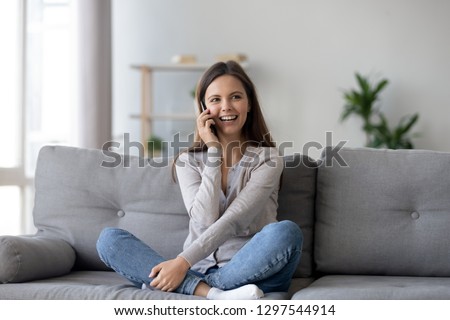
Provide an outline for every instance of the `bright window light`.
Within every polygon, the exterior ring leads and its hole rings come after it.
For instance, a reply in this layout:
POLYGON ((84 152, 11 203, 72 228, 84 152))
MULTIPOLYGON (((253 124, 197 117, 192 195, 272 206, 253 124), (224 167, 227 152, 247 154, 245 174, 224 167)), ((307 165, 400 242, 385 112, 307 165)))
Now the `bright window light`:
POLYGON ((16 235, 21 233, 21 199, 20 188, 16 186, 2 186, 0 189, 0 203, 2 203, 2 209, 0 212, 0 235, 16 235))
POLYGON ((9 0, 0 2, 0 36, 2 47, 0 51, 0 132, 2 143, 0 150, 0 167, 6 168, 17 167, 20 163, 19 153, 20 149, 20 101, 20 70, 21 45, 20 40, 21 36, 20 31, 20 11, 19 0, 9 0))
POLYGON ((2 206, 0 213, 0 235, 30 234, 35 231, 32 221, 33 195, 33 179, 38 152, 43 145, 52 144, 71 144, 75 127, 73 119, 74 109, 74 64, 76 51, 73 44, 76 34, 72 24, 75 16, 74 0, 0 0, 0 37, 1 41, 0 60, 0 136, 2 140, 0 147, 0 202, 2 206))
POLYGON ((28 0, 27 13, 27 30, 26 34, 27 52, 26 79, 27 77, 26 96, 27 124, 26 129, 27 134, 26 149, 26 175, 32 178, 36 166, 37 154, 43 145, 52 144, 62 144, 67 145, 71 144, 73 125, 73 89, 74 83, 72 70, 74 50, 73 44, 72 15, 70 1, 28 0))

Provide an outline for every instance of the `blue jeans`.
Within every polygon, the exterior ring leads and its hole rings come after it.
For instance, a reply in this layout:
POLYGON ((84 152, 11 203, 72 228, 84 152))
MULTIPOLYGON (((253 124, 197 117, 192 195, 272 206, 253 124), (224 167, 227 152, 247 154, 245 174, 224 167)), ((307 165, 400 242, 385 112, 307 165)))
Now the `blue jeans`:
MULTIPOLYGON (((294 272, 300 260, 303 240, 302 233, 298 225, 286 220, 269 224, 256 234, 235 254, 231 260, 222 267, 210 268, 205 275, 190 269, 183 281, 174 292, 192 295, 199 282, 203 281, 210 286, 223 290, 229 290, 251 283, 257 285, 264 293, 275 292, 287 292, 294 272)), ((114 228, 106 228, 101 233, 97 243, 97 250, 101 259, 106 265, 125 277, 139 288, 144 284, 148 285, 153 279, 149 277, 152 268, 165 260, 164 258, 143 242, 125 230, 114 228)))

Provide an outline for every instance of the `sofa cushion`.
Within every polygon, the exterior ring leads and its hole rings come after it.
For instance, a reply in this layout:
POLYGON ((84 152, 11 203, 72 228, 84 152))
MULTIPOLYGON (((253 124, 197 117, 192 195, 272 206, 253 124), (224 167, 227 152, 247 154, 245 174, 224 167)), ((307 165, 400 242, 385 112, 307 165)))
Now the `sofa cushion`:
POLYGON ((332 275, 325 276, 313 282, 310 286, 295 293, 292 298, 294 300, 383 300, 387 299, 404 300, 446 300, 450 299, 450 278, 438 277, 413 277, 385 276, 332 275))
POLYGON ((75 253, 69 244, 62 240, 56 239, 50 239, 39 237, 17 236, 0 236, 0 283, 5 283, 22 282, 64 275, 70 272, 74 264, 75 258, 75 253))
MULTIPOLYGON (((134 286, 126 279, 115 272, 103 271, 76 271, 64 276, 18 284, 6 284, 0 285, 0 300, 5 299, 38 300, 106 300, 104 299, 122 300, 204 300, 205 298, 192 295, 187 295, 171 292, 164 292, 159 290, 141 289, 134 286)), ((278 300, 285 299, 289 296, 285 293, 274 292, 265 295, 263 299, 272 300, 278 300)))
POLYGON ((203 299, 192 295, 184 295, 176 293, 169 293, 156 290, 142 290, 134 286, 126 279, 115 272, 103 271, 77 271, 64 276, 29 282, 16 284, 6 284, 0 285, 0 299, 51 300, 102 300, 106 299, 121 300, 180 300, 178 299, 192 300, 203 299))
POLYGON ((402 150, 354 149, 340 149, 339 156, 348 164, 344 167, 329 159, 337 155, 329 149, 325 150, 322 163, 318 170, 317 185, 315 238, 315 259, 318 271, 327 274, 356 274, 379 275, 424 276, 450 276, 450 233, 448 229, 450 222, 450 153, 415 150, 402 150))
POLYGON ((296 277, 310 277, 313 273, 313 240, 315 193, 317 168, 317 163, 304 155, 295 154, 291 156, 285 156, 285 167, 282 177, 282 182, 278 200, 279 205, 278 212, 278 220, 290 220, 296 222, 301 228, 303 235, 303 249, 300 264, 294 275, 296 277))

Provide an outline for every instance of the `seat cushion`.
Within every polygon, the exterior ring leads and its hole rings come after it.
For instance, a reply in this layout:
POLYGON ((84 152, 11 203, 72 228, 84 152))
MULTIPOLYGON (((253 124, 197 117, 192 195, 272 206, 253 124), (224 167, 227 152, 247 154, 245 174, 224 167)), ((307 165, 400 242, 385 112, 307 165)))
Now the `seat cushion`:
POLYGON ((77 271, 61 277, 50 278, 50 279, 14 284, 4 284, 0 285, 0 299, 51 300, 96 300, 113 299, 148 300, 152 299, 163 300, 192 299, 201 299, 200 297, 190 296, 174 293, 167 293, 159 291, 147 290, 142 290, 133 286, 129 281, 114 272, 102 271, 77 271))
POLYGON ((424 277, 404 277, 382 276, 368 276, 337 275, 333 276, 325 276, 315 281, 308 287, 297 292, 291 299, 296 300, 362 300, 366 299, 375 300, 391 299, 406 300, 422 300, 429 299, 433 300, 444 299, 450 299, 450 278, 424 277))
MULTIPOLYGON (((4 284, 0 284, 0 299, 51 300, 103 300, 107 299, 120 300, 196 300, 205 298, 195 296, 164 292, 158 290, 142 289, 136 287, 123 277, 114 272, 106 271, 76 271, 64 276, 24 283, 4 284)), ((263 299, 276 300, 288 298, 288 294, 280 292, 274 292, 266 295, 263 299)))

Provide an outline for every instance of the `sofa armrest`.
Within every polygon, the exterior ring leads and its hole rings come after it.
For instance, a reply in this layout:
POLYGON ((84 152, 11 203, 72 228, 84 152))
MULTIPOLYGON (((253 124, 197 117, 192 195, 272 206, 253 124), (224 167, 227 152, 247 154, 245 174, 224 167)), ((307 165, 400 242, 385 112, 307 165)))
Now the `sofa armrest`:
POLYGON ((68 243, 63 240, 46 238, 37 236, 0 236, 0 283, 13 283, 22 282, 64 275, 70 272, 75 262, 76 255, 74 250, 68 243))

